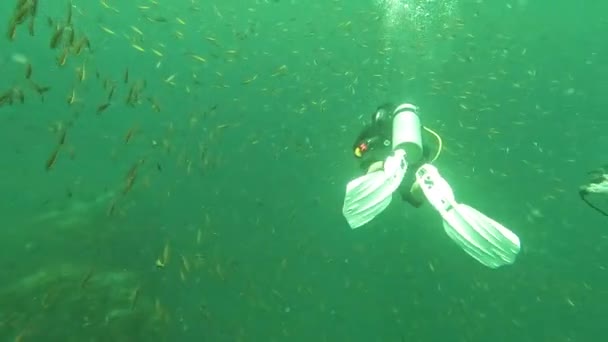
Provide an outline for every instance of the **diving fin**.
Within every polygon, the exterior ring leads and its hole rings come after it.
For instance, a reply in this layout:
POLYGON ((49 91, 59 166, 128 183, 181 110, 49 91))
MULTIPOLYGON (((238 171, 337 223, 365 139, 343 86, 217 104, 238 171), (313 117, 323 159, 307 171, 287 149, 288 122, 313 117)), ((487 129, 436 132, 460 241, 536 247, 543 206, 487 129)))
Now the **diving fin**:
POLYGON ((608 215, 608 200, 605 195, 608 195, 608 175, 605 170, 601 169, 598 174, 593 174, 593 177, 589 183, 580 187, 579 190, 579 196, 588 206, 607 217, 608 215))
POLYGON ((462 248, 465 252, 485 266, 495 268, 513 263, 520 251, 520 239, 507 228, 468 205, 457 203, 452 190, 448 183, 441 176, 436 168, 429 164, 425 164, 416 171, 416 181, 422 189, 426 197, 435 209, 439 212, 443 219, 443 226, 448 236, 462 248))
POLYGON ((397 150, 395 154, 387 158, 385 162, 382 170, 375 171, 350 181, 347 185, 345 198, 343 208, 343 214, 353 230, 369 222, 388 207, 392 199, 392 194, 399 186, 404 176, 408 166, 405 162, 404 154, 397 150))
POLYGON ((518 237, 512 232, 502 225, 473 208, 464 204, 455 203, 454 207, 445 214, 443 225, 445 230, 449 237, 464 249, 466 253, 470 255, 484 265, 491 268, 497 268, 504 265, 513 263, 520 250, 520 242, 518 237))

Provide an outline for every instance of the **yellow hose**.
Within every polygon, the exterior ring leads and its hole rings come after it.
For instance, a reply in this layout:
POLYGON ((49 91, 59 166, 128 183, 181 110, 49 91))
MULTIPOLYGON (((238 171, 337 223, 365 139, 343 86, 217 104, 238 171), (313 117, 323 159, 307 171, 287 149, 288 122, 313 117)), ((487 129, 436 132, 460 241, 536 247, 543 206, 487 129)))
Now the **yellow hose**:
POLYGON ((425 126, 423 126, 424 130, 425 130, 430 133, 436 138, 438 143, 438 147, 435 155, 430 162, 431 163, 437 160, 440 154, 441 154, 442 146, 443 145, 441 137, 434 131, 430 129, 425 126))

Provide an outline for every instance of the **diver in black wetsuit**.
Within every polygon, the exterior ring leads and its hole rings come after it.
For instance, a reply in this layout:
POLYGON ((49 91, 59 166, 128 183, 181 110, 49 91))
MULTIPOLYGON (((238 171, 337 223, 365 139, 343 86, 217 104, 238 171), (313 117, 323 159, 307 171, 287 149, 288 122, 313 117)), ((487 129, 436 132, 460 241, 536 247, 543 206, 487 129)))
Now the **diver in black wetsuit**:
MULTIPOLYGON (((361 168, 367 173, 376 171, 382 168, 384 160, 392 153, 393 149, 392 134, 393 136, 393 118, 397 107, 391 103, 385 103, 377 108, 371 117, 371 122, 364 127, 357 137, 353 145, 353 154, 359 159, 361 168)), ((432 162, 437 157, 431 158, 430 151, 431 151, 423 136, 422 149, 422 155, 421 159, 408 165, 408 170, 412 171, 407 173, 399 188, 399 191, 402 199, 415 207, 420 207, 424 202, 424 197, 418 186, 415 183, 414 173, 423 164, 432 162)))
POLYGON ((347 185, 342 212, 350 227, 354 229, 364 226, 385 210, 390 204, 397 190, 403 199, 416 208, 426 202, 441 216, 443 229, 448 236, 469 255, 487 267, 496 268, 513 263, 520 250, 520 242, 518 237, 506 227, 470 206, 457 201, 449 183, 442 177, 437 168, 432 162, 436 160, 441 150, 441 138, 431 130, 423 126, 416 106, 409 103, 403 103, 397 106, 386 104, 382 105, 373 113, 371 122, 363 128, 353 145, 353 153, 358 158, 365 174, 349 181, 347 185), (437 148, 429 149, 422 132, 431 133, 437 139, 437 148), (436 150, 433 157, 429 157, 432 150, 436 150))

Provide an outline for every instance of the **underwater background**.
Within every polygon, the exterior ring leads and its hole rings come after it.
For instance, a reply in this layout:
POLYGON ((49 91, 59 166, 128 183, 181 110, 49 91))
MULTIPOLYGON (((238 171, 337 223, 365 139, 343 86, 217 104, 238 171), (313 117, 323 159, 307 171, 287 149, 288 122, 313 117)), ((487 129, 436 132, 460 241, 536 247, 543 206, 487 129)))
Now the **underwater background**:
POLYGON ((582 203, 576 192, 589 171, 607 162, 608 4, 600 1, 378 0, 354 1, 246 0, 204 1, 200 0, 66 1, 9 0, 0 2, 0 14, 7 30, 0 41, 0 193, 0 341, 519 341, 603 341, 608 329, 608 221, 582 203), (458 200, 474 206, 514 231, 522 241, 522 253, 513 265, 496 270, 487 269, 465 254, 444 233, 439 215, 428 204, 417 210, 397 201, 367 226, 352 231, 342 215, 345 185, 360 174, 351 143, 377 105, 387 101, 416 103, 425 125, 441 134, 445 147, 436 165, 452 186, 458 200))

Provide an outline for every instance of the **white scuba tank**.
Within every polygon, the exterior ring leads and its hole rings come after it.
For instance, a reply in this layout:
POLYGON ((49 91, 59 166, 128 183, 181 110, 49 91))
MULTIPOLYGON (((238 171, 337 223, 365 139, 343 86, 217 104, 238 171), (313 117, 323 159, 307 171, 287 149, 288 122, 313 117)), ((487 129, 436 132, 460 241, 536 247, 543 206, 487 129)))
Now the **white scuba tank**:
POLYGON ((393 150, 403 149, 407 155, 405 157, 408 164, 416 164, 422 159, 423 153, 422 145, 421 124, 419 116, 417 111, 417 107, 411 104, 406 103, 398 106, 395 110, 393 118, 393 129, 392 136, 393 150))

